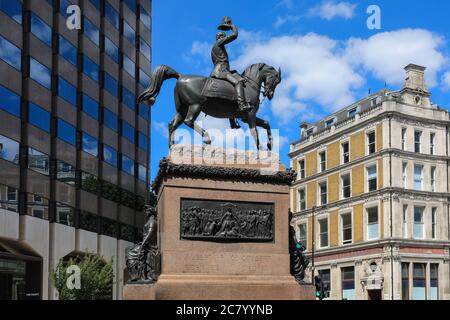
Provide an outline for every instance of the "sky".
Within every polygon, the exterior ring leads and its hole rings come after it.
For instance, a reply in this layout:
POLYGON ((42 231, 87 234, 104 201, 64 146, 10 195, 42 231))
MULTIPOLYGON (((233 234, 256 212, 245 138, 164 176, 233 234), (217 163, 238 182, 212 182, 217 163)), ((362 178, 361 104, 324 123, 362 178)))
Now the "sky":
MULTIPOLYGON (((239 30, 239 38, 227 46, 231 62, 231 68, 241 72, 250 64, 263 62, 282 70, 282 81, 276 90, 274 100, 261 103, 259 116, 269 121, 279 138, 277 145, 283 163, 289 167, 289 144, 300 139, 300 122, 314 122, 367 96, 370 89, 372 93, 385 88, 392 90, 401 90, 405 76, 403 68, 410 63, 427 66, 426 76, 433 102, 446 110, 450 107, 450 23, 448 17, 450 2, 439 0, 418 1, 404 0, 389 1, 283 0, 251 0, 229 1, 194 0, 189 1, 173 0, 153 0, 152 68, 162 64, 168 65, 182 74, 209 75, 213 68, 210 53, 220 21, 225 16, 230 16, 239 30), (380 10, 380 28, 369 28, 367 21, 374 23, 372 5, 376 5, 380 10)), ((175 80, 167 80, 152 110, 152 135, 151 178, 155 179, 160 159, 168 155, 168 138, 167 125, 176 113, 173 95, 175 80)), ((215 129, 223 131, 229 128, 228 121, 202 116, 197 121, 211 133, 215 129)), ((179 130, 180 134, 190 132, 195 142, 201 141, 199 136, 183 125, 179 130)), ((248 128, 242 124, 242 129, 235 134, 244 139, 248 128)), ((212 144, 223 146, 223 140, 217 138, 212 144)), ((260 130, 261 140, 265 139, 265 130, 260 130)), ((254 149, 253 142, 247 142, 248 148, 254 149)), ((179 137, 176 142, 187 142, 179 137)))

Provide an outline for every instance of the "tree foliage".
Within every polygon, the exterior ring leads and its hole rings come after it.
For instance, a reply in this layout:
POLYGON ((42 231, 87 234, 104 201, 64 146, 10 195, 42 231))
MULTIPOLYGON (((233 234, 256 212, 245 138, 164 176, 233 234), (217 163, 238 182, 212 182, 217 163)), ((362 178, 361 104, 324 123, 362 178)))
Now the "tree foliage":
POLYGON ((87 252, 80 256, 72 257, 68 260, 61 259, 55 269, 51 271, 51 279, 58 292, 60 300, 108 300, 112 299, 114 273, 113 272, 113 260, 107 263, 104 262, 100 256, 87 252), (70 289, 67 285, 67 281, 72 274, 67 272, 68 268, 74 265, 80 267, 81 289, 70 289))

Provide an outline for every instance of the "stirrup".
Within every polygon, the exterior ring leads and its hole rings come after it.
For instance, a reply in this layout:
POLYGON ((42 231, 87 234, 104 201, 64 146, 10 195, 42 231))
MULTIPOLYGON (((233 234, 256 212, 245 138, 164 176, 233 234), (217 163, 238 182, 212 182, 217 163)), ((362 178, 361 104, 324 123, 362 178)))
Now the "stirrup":
POLYGON ((239 104, 239 109, 244 112, 247 112, 252 110, 253 108, 250 104, 242 103, 243 104, 239 104))

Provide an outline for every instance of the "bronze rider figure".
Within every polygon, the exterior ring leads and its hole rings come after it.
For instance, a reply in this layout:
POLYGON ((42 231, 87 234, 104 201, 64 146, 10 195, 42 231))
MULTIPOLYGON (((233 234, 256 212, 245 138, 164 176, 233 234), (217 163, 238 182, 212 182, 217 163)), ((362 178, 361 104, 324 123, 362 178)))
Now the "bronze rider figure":
POLYGON ((242 113, 252 109, 251 105, 247 103, 244 88, 244 78, 235 71, 230 71, 229 57, 227 52, 225 46, 238 38, 238 31, 236 26, 232 22, 230 17, 224 17, 221 25, 217 28, 222 31, 217 33, 216 38, 216 42, 213 47, 211 53, 214 69, 210 77, 225 80, 233 84, 236 90, 238 107, 242 113), (228 37, 224 31, 230 30, 233 32, 228 37))

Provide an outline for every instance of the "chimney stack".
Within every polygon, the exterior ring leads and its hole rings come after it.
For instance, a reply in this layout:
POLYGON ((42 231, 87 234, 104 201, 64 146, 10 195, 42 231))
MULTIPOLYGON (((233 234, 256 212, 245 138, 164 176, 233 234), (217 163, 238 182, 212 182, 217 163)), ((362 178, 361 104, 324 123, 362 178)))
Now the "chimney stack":
POLYGON ((405 84, 404 89, 408 89, 416 91, 427 92, 428 92, 428 88, 425 81, 425 72, 426 68, 425 67, 413 64, 409 64, 409 65, 405 67, 406 75, 405 84))

